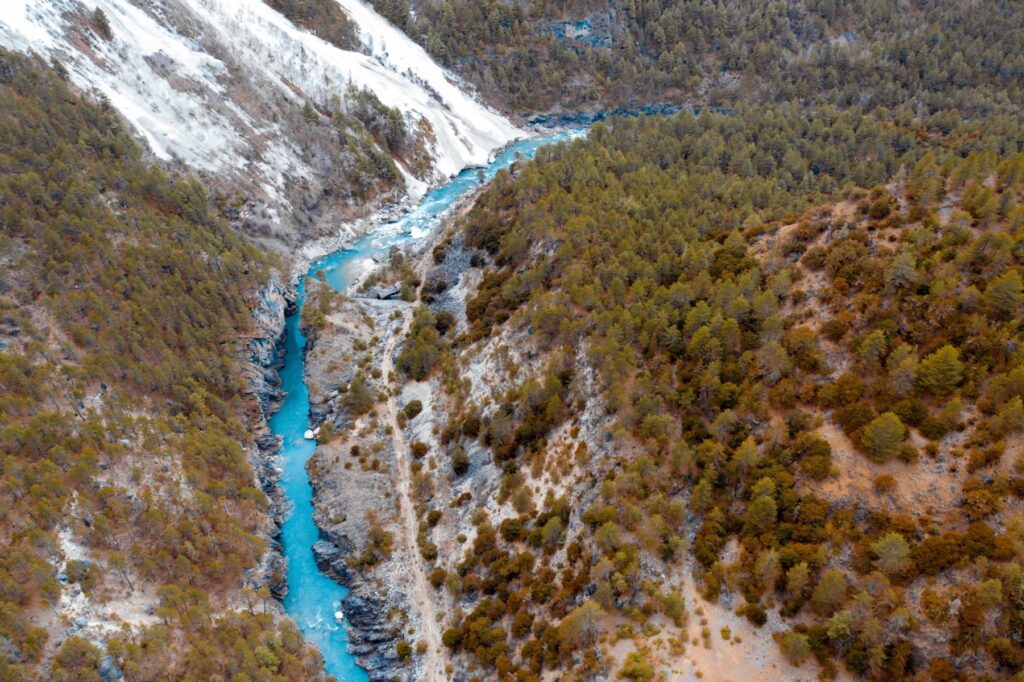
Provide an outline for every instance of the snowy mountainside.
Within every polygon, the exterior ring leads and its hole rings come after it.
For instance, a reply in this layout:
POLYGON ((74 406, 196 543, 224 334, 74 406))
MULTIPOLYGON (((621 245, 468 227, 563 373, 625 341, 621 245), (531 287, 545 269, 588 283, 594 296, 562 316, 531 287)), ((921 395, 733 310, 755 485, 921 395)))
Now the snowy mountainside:
POLYGON ((433 60, 423 47, 409 38, 404 32, 393 25, 362 0, 335 0, 357 27, 360 39, 365 48, 377 61, 393 71, 411 76, 416 82, 426 83, 437 97, 450 108, 457 110, 465 106, 466 94, 451 80, 442 67, 433 60))
MULTIPOLYGON (((351 193, 337 179, 368 162, 352 155, 352 144, 337 138, 325 113, 331 99, 344 99, 352 88, 372 92, 382 105, 401 111, 408 131, 420 141, 431 161, 428 167, 395 157, 398 172, 391 195, 404 189, 413 194, 422 192, 426 184, 457 172, 461 168, 486 162, 491 152, 521 134, 513 125, 460 90, 422 49, 357 0, 338 0, 342 9, 350 15, 371 55, 342 50, 299 28, 260 0, 5 0, 0 11, 0 45, 26 52, 34 51, 61 64, 77 87, 100 93, 127 119, 158 158, 179 161, 203 173, 219 190, 245 192, 248 231, 269 240, 287 244, 338 231, 336 226, 381 195, 370 191, 351 193), (97 7, 110 23, 108 36, 94 24, 97 7), (303 108, 310 101, 320 113, 313 122, 303 108)), ((366 154, 379 165, 388 152, 377 147, 366 154)))

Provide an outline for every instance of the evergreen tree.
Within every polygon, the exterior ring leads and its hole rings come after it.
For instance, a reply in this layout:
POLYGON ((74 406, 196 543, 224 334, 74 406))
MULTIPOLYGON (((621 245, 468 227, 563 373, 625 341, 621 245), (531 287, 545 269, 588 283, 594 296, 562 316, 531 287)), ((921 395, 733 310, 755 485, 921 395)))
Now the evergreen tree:
POLYGON ((359 416, 368 412, 375 402, 368 385, 364 374, 361 371, 350 383, 343 399, 343 403, 354 416, 359 416))
POLYGON ((1024 294, 1024 287, 1020 274, 1015 270, 1011 270, 991 281, 985 289, 984 297, 987 310, 993 316, 999 319, 1009 319, 1014 317, 1020 309, 1022 298, 1024 294))
POLYGON ((791 598, 797 599, 801 597, 808 584, 810 579, 809 572, 809 565, 805 562, 800 562, 790 567, 786 573, 786 589, 791 598))
POLYGON ((770 497, 766 495, 762 495, 753 500, 748 509, 744 518, 745 524, 748 532, 755 534, 762 532, 772 526, 775 522, 777 513, 777 509, 775 501, 770 497))
POLYGON ((306 100, 303 106, 303 118, 307 124, 311 124, 316 123, 319 119, 319 115, 312 103, 308 100, 306 100))
POLYGON ((947 344, 937 350, 919 363, 916 372, 916 384, 922 388, 938 395, 946 395, 952 392, 960 383, 964 366, 959 359, 959 349, 947 344))
POLYGON ((789 662, 797 666, 801 665, 812 653, 808 637, 804 634, 790 631, 784 633, 780 636, 779 643, 781 649, 789 662))
POLYGON ((886 349, 887 342, 884 333, 880 330, 874 330, 863 339, 860 345, 859 352, 860 358, 863 363, 869 367, 874 366, 879 363, 886 349))
POLYGON ((871 548, 876 557, 876 565, 882 572, 891 577, 900 575, 911 566, 910 553, 910 547, 902 535, 895 532, 889 532, 873 543, 871 548))
POLYGON ((755 564, 755 572, 762 588, 772 592, 781 572, 781 566, 777 550, 773 549, 764 550, 758 557, 755 564))
POLYGON ((587 646, 595 642, 600 631, 601 623, 606 614, 594 600, 587 600, 564 618, 559 628, 559 633, 562 640, 568 643, 573 647, 587 646))
POLYGON ((833 568, 826 570, 811 596, 811 603, 815 611, 823 615, 830 615, 841 608, 846 602, 848 584, 845 574, 838 568, 833 568))
POLYGON ((906 430, 902 422, 894 412, 886 412, 873 420, 865 427, 861 442, 867 453, 874 459, 881 462, 898 454, 906 434, 906 430))
POLYGON ((109 18, 101 7, 96 7, 92 14, 92 23, 95 30, 98 35, 105 40, 110 41, 112 38, 112 31, 109 18))

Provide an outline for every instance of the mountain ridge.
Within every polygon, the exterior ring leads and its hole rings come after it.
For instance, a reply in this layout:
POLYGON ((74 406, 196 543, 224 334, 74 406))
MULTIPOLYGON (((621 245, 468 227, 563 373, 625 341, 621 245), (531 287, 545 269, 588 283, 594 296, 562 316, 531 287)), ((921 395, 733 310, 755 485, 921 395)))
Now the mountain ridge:
POLYGON ((122 0, 81 1, 17 0, 0 15, 0 44, 12 49, 38 52, 59 65, 80 90, 97 92, 126 118, 157 159, 199 171, 213 188, 229 194, 243 193, 243 205, 236 208, 244 231, 269 243, 290 244, 339 232, 350 219, 366 213, 366 207, 422 195, 426 188, 470 165, 484 164, 492 152, 523 133, 509 122, 459 90, 424 51, 357 0, 341 3, 367 41, 385 49, 368 54, 343 50, 300 28, 260 0, 163 0, 138 6, 122 0), (402 149, 392 148, 380 131, 388 126, 401 126, 402 149), (386 40, 371 40, 377 31, 386 35, 386 40), (352 115, 355 100, 361 109, 352 115))

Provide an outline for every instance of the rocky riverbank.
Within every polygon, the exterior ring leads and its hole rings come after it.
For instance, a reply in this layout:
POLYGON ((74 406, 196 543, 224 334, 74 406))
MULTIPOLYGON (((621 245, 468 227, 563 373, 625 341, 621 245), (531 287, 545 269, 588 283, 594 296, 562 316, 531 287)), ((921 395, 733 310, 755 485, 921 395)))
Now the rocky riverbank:
MULTIPOLYGON (((350 565, 366 542, 369 528, 366 515, 353 510, 371 510, 382 517, 395 509, 387 504, 388 486, 380 470, 345 471, 344 481, 322 475, 323 463, 337 456, 339 443, 323 443, 308 467, 316 501, 315 520, 324 538, 313 547, 318 567, 329 577, 350 589, 342 605, 349 631, 350 649, 373 682, 415 679, 415 670, 400 660, 396 652, 401 632, 409 623, 395 621, 407 608, 406 598, 386 573, 362 567, 355 569, 350 565), (352 523, 345 523, 346 512, 351 512, 352 523)), ((259 564, 246 574, 246 586, 254 589, 267 588, 280 601, 287 595, 286 564, 281 545, 281 527, 289 505, 279 484, 281 439, 271 431, 268 422, 284 398, 279 372, 283 366, 283 334, 286 316, 296 313, 296 290, 274 277, 260 294, 252 313, 256 323, 251 334, 241 341, 241 357, 256 411, 247 416, 253 432, 256 447, 249 453, 260 487, 271 500, 270 520, 264 531, 269 546, 259 564)), ((322 425, 327 420, 344 420, 336 390, 333 397, 318 387, 339 386, 347 377, 350 382, 355 362, 330 363, 330 371, 316 359, 330 357, 348 357, 356 345, 370 342, 359 325, 349 326, 348 319, 367 321, 367 314, 354 312, 351 304, 331 316, 331 332, 323 336, 320 346, 314 340, 319 336, 315 327, 305 327, 311 339, 305 350, 311 394, 320 398, 309 406, 313 425, 322 425), (334 325, 352 329, 353 334, 335 333, 334 325)), ((323 296, 332 296, 328 286, 309 280, 306 304, 316 310, 323 296)), ((386 302, 371 316, 378 324, 387 325, 386 302)), ((374 393, 384 388, 382 383, 372 379, 374 393)), ((365 306, 373 309, 375 301, 362 301, 365 306)), ((346 301, 338 295, 336 302, 346 301)))
POLYGON ((397 645, 401 640, 400 631, 391 621, 390 614, 397 609, 404 609, 404 600, 401 595, 380 595, 373 580, 360 571, 353 571, 349 566, 350 553, 338 547, 345 541, 338 538, 324 538, 313 547, 320 571, 351 589, 341 603, 349 629, 350 652, 355 655, 360 666, 365 669, 371 682, 387 682, 393 680, 414 680, 413 672, 397 655, 397 645))
POLYGON ((399 324, 394 313, 410 303, 338 296, 320 282, 308 282, 306 310, 323 310, 316 326, 306 317, 308 342, 305 365, 312 423, 320 427, 320 443, 307 468, 314 493, 315 521, 323 538, 313 547, 320 570, 351 590, 342 602, 350 638, 350 649, 372 680, 417 680, 415 661, 402 661, 397 652, 404 633, 418 628, 403 580, 402 564, 419 557, 405 557, 394 538, 397 531, 396 501, 394 497, 395 453, 388 445, 386 429, 373 408, 378 397, 389 389, 380 368, 380 354, 372 352, 398 331, 399 324))
MULTIPOLYGON (((476 533, 471 517, 480 504, 446 504, 456 498, 486 501, 495 499, 502 475, 486 450, 475 443, 470 446, 468 472, 454 476, 451 461, 436 436, 449 419, 448 405, 438 403, 436 397, 445 393, 439 378, 396 385, 381 369, 381 349, 400 329, 400 314, 414 303, 333 296, 325 285, 311 281, 307 290, 306 310, 320 310, 322 315, 306 315, 308 337, 317 341, 308 345, 305 366, 311 413, 320 426, 321 442, 307 469, 314 489, 315 520, 323 538, 314 548, 321 571, 352 589, 342 602, 350 632, 351 649, 373 680, 426 680, 419 655, 403 661, 396 652, 403 641, 414 648, 418 642, 405 640, 403 634, 424 632, 412 603, 410 574, 429 547, 440 546, 445 557, 461 556, 463 544, 476 533), (432 529, 421 526, 417 552, 407 552, 398 538, 403 531, 396 489, 399 464, 388 425, 382 415, 380 397, 391 391, 396 397, 403 440, 426 451, 414 462, 412 486, 417 515, 423 517, 429 507, 443 510, 440 523, 432 529), (358 384, 360 394, 371 396, 372 405, 363 404, 353 387, 358 384), (388 549, 381 549, 381 537, 386 538, 388 549)), ((444 282, 435 295, 428 297, 430 310, 451 312, 459 329, 465 329, 465 295, 474 288, 480 274, 461 247, 461 237, 454 236, 440 261, 424 272, 424 282, 444 282)), ((476 371, 469 376, 474 386, 510 386, 503 372, 495 372, 489 380, 481 374, 491 368, 489 351, 482 351, 476 371)), ((442 620, 459 605, 450 600, 443 586, 428 597, 440 604, 442 620)), ((453 679, 468 679, 465 661, 454 660, 453 679)), ((496 519, 506 512, 484 502, 496 519)), ((532 365, 527 358, 518 357, 524 368, 532 365)), ((453 561, 445 567, 455 576, 453 561)))
MULTIPOLYGON (((398 646, 404 632, 415 632, 419 628, 403 587, 400 567, 410 560, 398 551, 384 561, 368 562, 364 554, 372 531, 394 525, 396 508, 391 496, 394 453, 380 449, 388 433, 373 417, 367 417, 357 426, 347 389, 358 376, 368 397, 378 398, 387 388, 378 363, 367 350, 379 347, 382 338, 399 331, 395 312, 410 303, 362 298, 350 299, 337 293, 323 282, 307 278, 300 326, 308 338, 303 353, 311 425, 322 432, 317 452, 306 466, 314 497, 314 520, 322 539, 312 547, 318 567, 325 575, 350 590, 341 603, 349 636, 349 649, 371 681, 419 679, 416 659, 400 659, 398 646), (352 437, 332 439, 331 434, 355 431, 352 437), (353 456, 361 442, 365 455, 353 456), (342 455, 353 461, 341 465, 342 455)), ((288 594, 287 564, 282 552, 281 529, 289 504, 279 483, 281 439, 270 430, 268 422, 285 396, 279 372, 284 366, 284 341, 285 317, 299 312, 296 303, 298 278, 293 267, 292 283, 285 285, 276 276, 260 294, 253 312, 256 323, 250 336, 242 340, 241 354, 257 412, 249 416, 257 448, 250 454, 260 487, 271 500, 272 527, 267 528, 268 549, 259 565, 247 574, 247 587, 266 587, 281 601, 288 594)), ((326 247, 322 244, 299 257, 304 267, 326 247)), ((397 213, 381 212, 380 216, 396 217, 397 213)))
POLYGON ((267 421, 284 396, 278 371, 283 367, 283 333, 286 315, 294 311, 295 292, 275 273, 259 296, 252 312, 255 324, 250 335, 242 339, 240 354, 254 411, 246 417, 254 436, 255 448, 251 448, 249 454, 259 487, 271 501, 269 522, 263 531, 268 543, 268 549, 257 566, 250 570, 246 576, 246 586, 254 589, 267 588, 279 600, 286 594, 285 565, 280 546, 280 525, 287 507, 278 484, 279 472, 277 453, 280 447, 280 439, 271 432, 267 421))

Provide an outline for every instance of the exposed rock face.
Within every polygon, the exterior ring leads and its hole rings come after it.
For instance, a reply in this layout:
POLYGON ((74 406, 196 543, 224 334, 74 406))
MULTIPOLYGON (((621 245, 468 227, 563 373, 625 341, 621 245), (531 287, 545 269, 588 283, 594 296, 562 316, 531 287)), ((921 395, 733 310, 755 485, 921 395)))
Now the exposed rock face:
MULTIPOLYGON (((323 538, 314 548, 321 569, 351 589, 344 606, 350 629, 352 649, 373 680, 424 680, 421 655, 404 662, 396 659, 396 646, 408 632, 423 632, 417 609, 411 607, 410 566, 423 560, 417 549, 410 557, 398 539, 402 531, 395 487, 398 466, 391 438, 378 415, 355 415, 345 389, 360 372, 373 396, 395 388, 380 372, 381 350, 400 326, 393 313, 408 307, 409 303, 360 297, 332 301, 309 336, 316 339, 306 356, 306 377, 311 399, 311 414, 315 421, 335 425, 341 435, 320 444, 308 468, 314 491, 315 519, 323 538), (393 533, 396 541, 390 554, 365 564, 364 552, 371 543, 371 526, 393 533)), ((434 431, 445 424, 448 406, 437 403, 444 390, 437 379, 404 383, 395 402, 400 408, 414 400, 423 404, 420 413, 401 422, 405 443, 425 443, 430 453, 419 463, 432 475, 436 492, 420 491, 415 497, 431 508, 443 509, 444 521, 426 537, 438 545, 447 559, 457 556, 476 533, 471 520, 473 509, 495 497, 502 476, 488 451, 475 441, 468 446, 471 467, 464 475, 452 478, 449 453, 442 448, 434 431), (449 501, 468 493, 472 503, 448 506, 449 501)), ((470 270, 470 256, 460 250, 461 239, 457 236, 449 258, 432 270, 426 281, 444 282, 427 298, 432 309, 452 311, 459 328, 465 328, 464 297, 480 273, 470 270)), ((307 306, 320 306, 324 286, 311 282, 307 290, 307 306)), ((431 597, 441 602, 440 617, 446 620, 445 610, 455 607, 442 588, 431 597)), ((456 661, 453 679, 468 679, 461 661, 456 661)), ((477 370, 487 364, 481 352, 477 370)))
POLYGON ((260 293, 256 305, 252 311, 255 324, 250 335, 239 340, 244 372, 248 380, 250 395, 254 397, 260 413, 249 415, 249 421, 254 431, 254 439, 260 455, 254 463, 261 486, 267 494, 273 496, 276 491, 276 471, 271 457, 280 446, 279 438, 270 431, 267 420, 274 411, 283 394, 278 372, 283 365, 281 354, 285 317, 294 296, 281 282, 279 276, 275 274, 260 293))
POLYGON ((249 454, 259 488, 271 499, 270 515, 264 529, 269 545, 258 565, 245 574, 246 584, 253 587, 267 587, 276 598, 281 599, 287 592, 285 561, 281 553, 279 536, 285 510, 285 502, 277 482, 279 477, 276 454, 280 446, 280 438, 271 432, 267 421, 283 395, 278 371, 283 365, 281 354, 285 317, 295 296, 281 281, 276 272, 259 295, 252 312, 255 323, 249 336, 239 339, 239 353, 254 408, 247 418, 254 437, 255 447, 249 454))
POLYGON ((400 662, 394 652, 397 639, 390 628, 381 624, 386 623, 389 604, 382 600, 364 597, 359 592, 354 590, 347 595, 343 602, 347 617, 352 626, 350 633, 351 639, 351 650, 358 658, 361 665, 366 668, 372 681, 407 680, 412 679, 409 669, 400 662))
POLYGON ((367 576, 349 569, 346 560, 350 555, 350 550, 341 550, 337 544, 344 545, 345 540, 328 540, 324 539, 315 544, 313 549, 320 569, 336 581, 349 587, 350 591, 343 600, 342 604, 349 627, 350 652, 357 656, 360 666, 367 670, 370 681, 383 682, 398 679, 410 679, 410 669, 397 658, 396 646, 400 639, 399 632, 389 621, 389 611, 396 606, 393 600, 376 595, 372 582, 367 576))
MULTIPOLYGON (((395 323, 387 318, 399 307, 410 305, 400 301, 383 301, 372 297, 337 301, 327 315, 322 329, 307 329, 306 380, 309 388, 311 420, 316 425, 330 420, 340 427, 348 425, 352 419, 351 411, 345 407, 346 395, 342 392, 361 373, 373 394, 386 389, 383 377, 373 377, 373 367, 361 367, 361 361, 385 338, 391 334, 395 323)), ((319 305, 320 297, 325 295, 325 285, 311 280, 307 285, 307 305, 314 309, 319 305)))
MULTIPOLYGON (((274 275, 260 294, 257 304, 253 311, 253 317, 256 323, 253 334, 242 341, 248 344, 247 352, 250 390, 258 397, 262 409, 265 414, 273 412, 273 403, 281 398, 281 387, 278 372, 283 365, 283 360, 280 356, 282 331, 294 294, 288 291, 282 283, 279 276, 274 275)), ((264 439, 260 449, 265 449, 264 443, 271 444, 262 433, 264 439)))
POLYGON ((569 127, 588 126, 607 119, 617 117, 632 117, 652 115, 666 115, 678 112, 683 108, 676 105, 650 105, 634 108, 623 108, 611 110, 602 110, 587 112, 565 112, 555 111, 548 113, 537 114, 529 117, 528 122, 531 126, 552 127, 569 127))
POLYGON ((539 28, 546 28, 556 38, 561 41, 571 41, 583 44, 592 48, 612 48, 615 41, 615 15, 610 12, 601 12, 589 15, 579 20, 573 21, 542 22, 539 28))
POLYGON ((349 563, 358 559, 367 545, 371 516, 387 523, 394 514, 394 501, 390 498, 391 482, 384 472, 358 468, 346 469, 336 464, 339 448, 334 443, 320 447, 310 467, 310 477, 314 487, 315 519, 324 537, 313 546, 318 565, 323 572, 350 589, 342 604, 349 627, 350 650, 374 682, 417 679, 415 667, 397 658, 396 647, 411 624, 408 615, 411 609, 397 568, 405 558, 398 553, 391 559, 372 565, 353 566, 349 563), (329 468, 324 466, 325 459, 336 463, 329 468))

